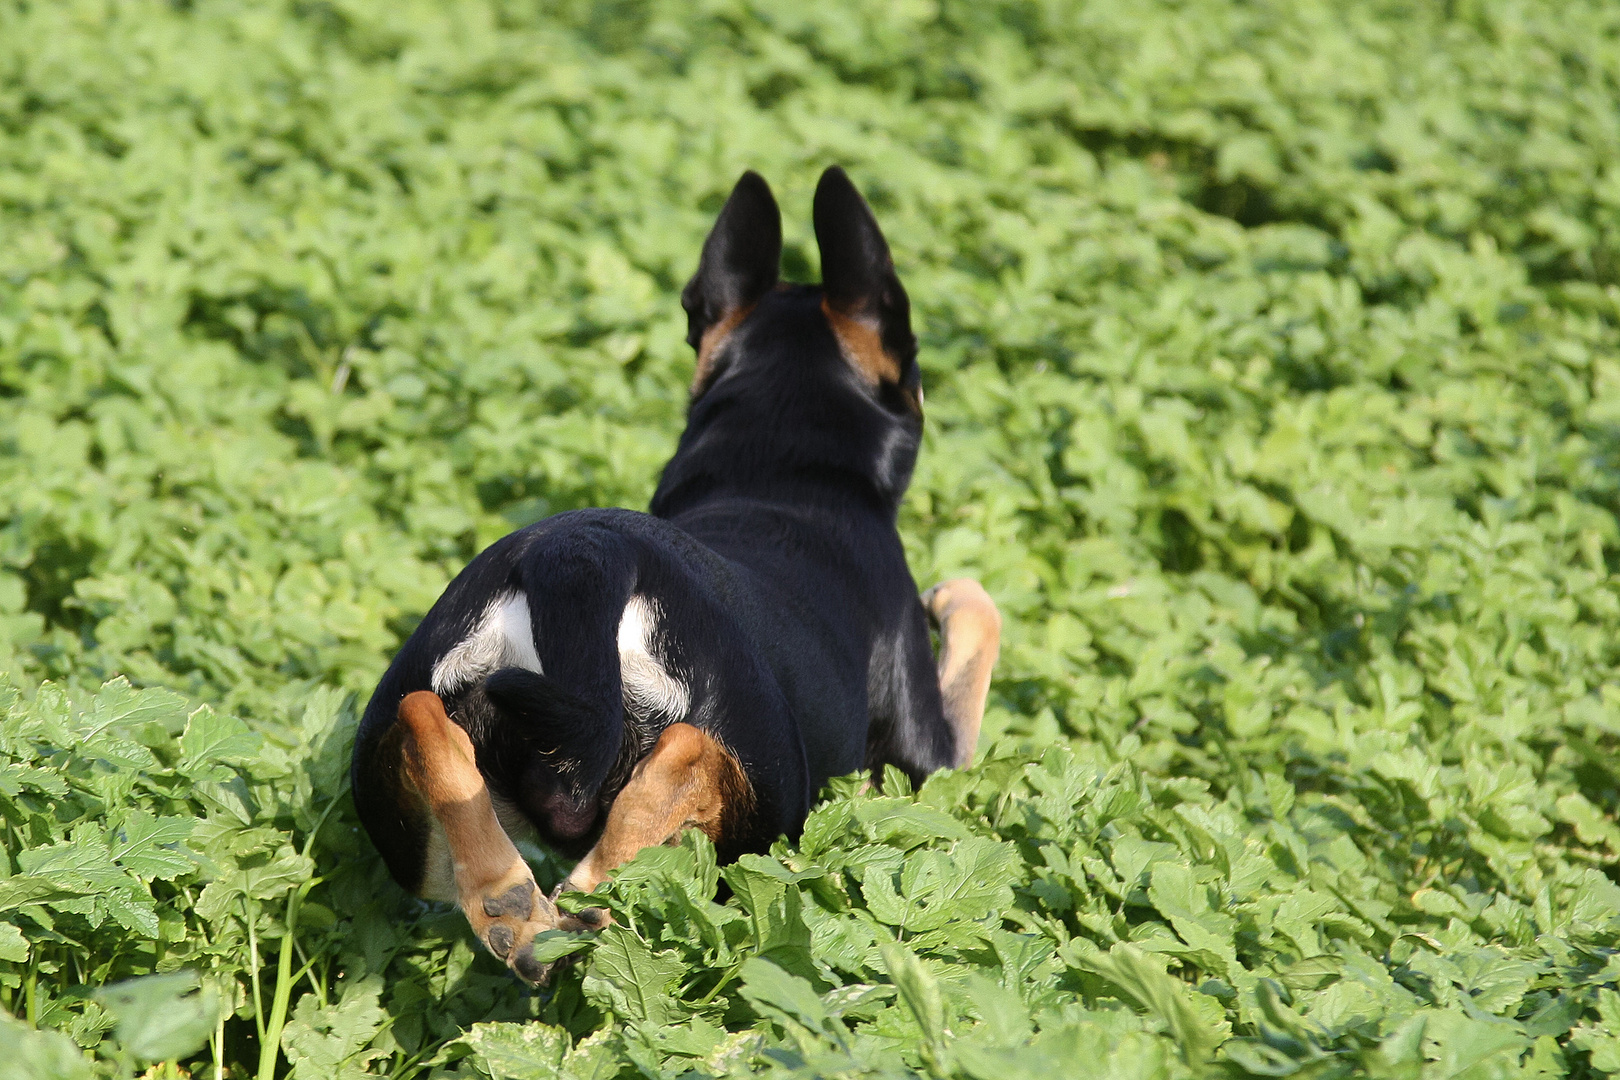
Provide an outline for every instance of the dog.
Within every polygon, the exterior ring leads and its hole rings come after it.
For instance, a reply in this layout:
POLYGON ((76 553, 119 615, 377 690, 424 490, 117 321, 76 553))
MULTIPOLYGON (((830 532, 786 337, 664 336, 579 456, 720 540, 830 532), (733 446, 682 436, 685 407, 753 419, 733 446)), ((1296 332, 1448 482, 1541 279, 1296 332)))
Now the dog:
POLYGON ((843 170, 833 166, 820 177, 812 211, 824 278, 819 286, 780 282, 781 218, 768 184, 752 170, 738 180, 703 246, 697 272, 681 293, 696 361, 685 430, 645 514, 612 508, 565 512, 510 534, 478 555, 450 584, 384 674, 362 718, 355 746, 351 787, 360 818, 397 883, 424 898, 456 901, 482 943, 529 984, 547 979, 530 943, 543 930, 601 928, 608 918, 601 908, 563 914, 553 902, 562 889, 589 892, 641 848, 673 842, 688 827, 704 831, 724 861, 796 835, 828 778, 893 764, 913 779, 972 760, 999 643, 1000 615, 985 590, 969 578, 944 582, 919 598, 895 523, 920 448, 923 394, 908 300, 875 217, 843 170), (539 889, 512 839, 530 837, 577 864, 550 898, 539 889), (930 639, 930 617, 941 636, 937 662, 930 639))

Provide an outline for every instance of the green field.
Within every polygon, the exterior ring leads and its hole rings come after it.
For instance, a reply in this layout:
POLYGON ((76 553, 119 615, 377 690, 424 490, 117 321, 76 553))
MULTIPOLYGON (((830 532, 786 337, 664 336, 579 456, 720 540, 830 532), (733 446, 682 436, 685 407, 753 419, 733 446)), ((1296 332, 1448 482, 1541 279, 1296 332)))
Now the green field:
POLYGON ((0 1046, 0 1077, 715 1077, 1153 1078, 1195 1076, 1462 1078, 1620 1074, 1620 263, 1620 6, 1595 0, 802 1, 0 0, 0 1046), (1003 608, 1006 632, 978 767, 876 795, 841 780, 797 844, 718 869, 704 841, 644 852, 608 889, 617 924, 597 938, 543 941, 577 959, 547 994, 526 994, 448 907, 419 904, 390 883, 345 793, 352 725, 391 653, 461 565, 502 533, 565 508, 644 505, 681 428, 691 361, 677 298, 713 214, 744 167, 766 174, 785 209, 786 277, 815 280, 809 193, 834 162, 864 187, 892 243, 921 335, 930 433, 900 524, 918 581, 978 576, 1003 608))

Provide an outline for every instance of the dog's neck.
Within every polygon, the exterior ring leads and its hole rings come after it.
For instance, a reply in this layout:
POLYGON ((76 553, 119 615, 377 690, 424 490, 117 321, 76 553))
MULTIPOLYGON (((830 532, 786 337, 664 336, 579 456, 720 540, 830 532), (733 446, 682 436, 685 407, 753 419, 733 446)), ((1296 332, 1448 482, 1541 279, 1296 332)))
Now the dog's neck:
POLYGON ((666 466, 649 508, 654 515, 672 519, 714 502, 739 500, 786 507, 826 506, 848 513, 871 514, 893 523, 915 464, 920 431, 900 419, 877 415, 869 406, 848 424, 804 424, 784 415, 777 423, 737 422, 738 409, 730 403, 710 402, 715 408, 695 409, 677 451, 666 466))

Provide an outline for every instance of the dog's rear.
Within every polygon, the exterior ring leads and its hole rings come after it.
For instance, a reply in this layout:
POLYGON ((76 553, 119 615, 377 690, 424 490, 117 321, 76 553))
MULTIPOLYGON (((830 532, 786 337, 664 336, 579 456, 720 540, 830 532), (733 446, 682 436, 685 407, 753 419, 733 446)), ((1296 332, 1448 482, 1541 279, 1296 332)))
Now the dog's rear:
POLYGON ((1000 627, 992 603, 973 582, 948 582, 932 591, 926 611, 905 562, 894 520, 921 441, 922 395, 907 301, 875 219, 840 169, 825 173, 814 200, 823 285, 780 285, 781 228, 777 207, 763 179, 745 173, 705 243, 699 270, 681 297, 698 359, 687 428, 654 496, 651 515, 605 510, 558 515, 492 545, 455 580, 395 660, 368 707, 357 743, 353 783, 362 818, 398 881, 421 894, 458 900, 484 942, 526 978, 538 978, 526 940, 561 918, 535 887, 507 835, 530 829, 556 850, 584 856, 565 884, 587 890, 641 847, 665 842, 689 826, 705 830, 726 858, 798 831, 813 795, 830 776, 894 763, 915 778, 971 758, 1000 627), (932 611, 944 644, 937 672, 927 629, 932 611))

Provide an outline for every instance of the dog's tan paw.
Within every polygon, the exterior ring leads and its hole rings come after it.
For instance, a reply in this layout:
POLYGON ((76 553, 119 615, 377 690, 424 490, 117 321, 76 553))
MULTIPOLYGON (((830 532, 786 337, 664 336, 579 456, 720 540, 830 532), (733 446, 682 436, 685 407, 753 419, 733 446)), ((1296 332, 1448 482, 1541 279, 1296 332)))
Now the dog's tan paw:
POLYGON ((534 960, 532 945, 535 936, 563 925, 557 909, 535 884, 532 878, 526 877, 517 881, 500 883, 467 900, 462 906, 476 935, 495 956, 505 962, 518 977, 531 984, 544 984, 550 967, 534 960))
MULTIPOLYGON (((574 914, 560 912, 560 918, 572 921, 565 929, 584 931, 599 931, 614 922, 610 911, 602 907, 587 907, 574 914)), ((556 886, 549 897, 554 904, 563 892, 592 892, 591 887, 576 879, 580 869, 586 864, 582 863, 570 876, 556 886)))
POLYGON ((559 928, 577 931, 599 931, 615 922, 607 908, 597 907, 590 907, 573 914, 559 912, 559 928))

